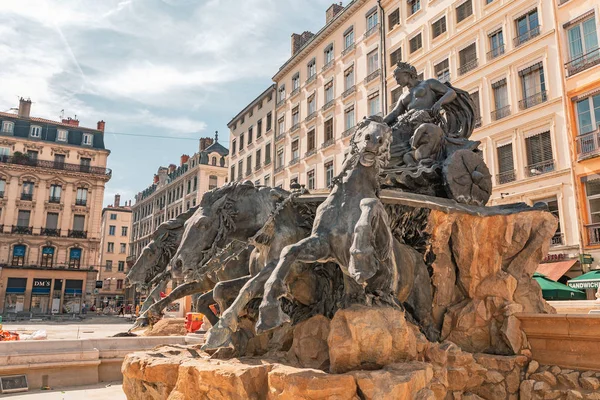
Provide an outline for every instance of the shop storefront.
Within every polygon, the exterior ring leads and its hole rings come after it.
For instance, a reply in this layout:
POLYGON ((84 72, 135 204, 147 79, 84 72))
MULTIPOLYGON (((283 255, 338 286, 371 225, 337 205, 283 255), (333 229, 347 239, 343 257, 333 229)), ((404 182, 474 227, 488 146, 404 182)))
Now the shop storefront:
POLYGON ((24 311, 25 298, 25 294, 27 283, 27 278, 8 278, 5 298, 4 305, 4 312, 9 313, 16 313, 24 311))
POLYGON ((66 279, 65 286, 63 302, 63 312, 68 313, 80 313, 82 304, 83 286, 83 280, 72 280, 66 279))
POLYGON ((51 306, 50 298, 51 300, 51 287, 52 279, 47 279, 33 278, 33 285, 31 293, 31 300, 30 311, 35 314, 46 314, 50 313, 51 309, 50 304, 51 306))

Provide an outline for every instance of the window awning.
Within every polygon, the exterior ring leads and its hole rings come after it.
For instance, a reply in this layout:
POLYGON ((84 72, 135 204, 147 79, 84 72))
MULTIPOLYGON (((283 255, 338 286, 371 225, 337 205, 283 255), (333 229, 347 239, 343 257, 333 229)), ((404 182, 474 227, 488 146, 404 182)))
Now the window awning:
POLYGON ((566 273, 578 260, 576 259, 567 260, 553 263, 543 263, 539 265, 536 271, 544 275, 550 279, 556 281, 566 273))
POLYGON ((594 270, 589 272, 571 280, 567 282, 568 286, 573 288, 582 290, 583 289, 598 289, 600 286, 600 270, 594 270))

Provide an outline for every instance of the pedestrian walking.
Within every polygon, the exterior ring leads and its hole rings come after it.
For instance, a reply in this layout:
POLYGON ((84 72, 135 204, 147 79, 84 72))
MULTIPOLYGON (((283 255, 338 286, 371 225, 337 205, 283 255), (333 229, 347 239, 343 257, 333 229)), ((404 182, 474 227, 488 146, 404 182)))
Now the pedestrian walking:
POLYGON ((119 316, 121 316, 121 314, 124 318, 124 307, 122 304, 119 309, 118 317, 119 316))

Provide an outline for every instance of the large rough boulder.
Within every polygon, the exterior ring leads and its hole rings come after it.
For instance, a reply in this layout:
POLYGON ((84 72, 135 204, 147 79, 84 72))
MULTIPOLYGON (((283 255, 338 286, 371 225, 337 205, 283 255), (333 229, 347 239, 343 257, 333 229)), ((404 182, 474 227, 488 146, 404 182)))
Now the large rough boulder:
POLYGON ((354 306, 350 308, 338 311, 331 322, 328 340, 331 372, 340 373, 360 369, 375 369, 401 361, 410 360, 415 360, 417 355, 417 346, 415 334, 407 322, 402 311, 387 307, 374 307, 354 306))
POLYGON ((151 327, 145 330, 142 336, 185 336, 187 333, 185 326, 185 318, 163 318, 151 327))
POLYGON ((330 320, 322 315, 317 315, 296 325, 293 330, 293 340, 292 345, 288 353, 288 357, 292 363, 297 364, 302 367, 321 369, 323 370, 329 367, 329 349, 327 340, 330 332, 330 320))
POLYGON ((368 400, 413 400, 417 395, 417 393, 428 386, 433 377, 433 370, 431 364, 413 361, 404 363, 394 364, 390 364, 381 370, 369 371, 354 371, 349 373, 355 377, 363 399, 368 400))
POLYGON ((326 400, 330 399, 341 400, 359 400, 357 393, 355 379, 350 375, 332 375, 317 369, 296 368, 288 366, 277 365, 268 373, 268 399, 287 400, 326 400))

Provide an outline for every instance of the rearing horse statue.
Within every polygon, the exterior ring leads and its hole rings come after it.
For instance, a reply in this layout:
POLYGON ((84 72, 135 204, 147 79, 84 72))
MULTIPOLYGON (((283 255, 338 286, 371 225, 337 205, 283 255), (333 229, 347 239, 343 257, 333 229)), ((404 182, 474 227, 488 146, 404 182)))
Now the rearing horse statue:
POLYGON ((432 316, 432 292, 430 280, 422 255, 410 247, 399 242, 393 235, 389 227, 387 214, 378 196, 380 188, 380 171, 390 160, 391 129, 378 117, 362 120, 351 139, 351 151, 346 160, 341 174, 334 179, 334 187, 325 201, 318 207, 311 235, 283 249, 277 265, 267 281, 256 327, 257 332, 264 332, 279 327, 291 319, 282 310, 279 299, 287 294, 286 278, 294 262, 313 263, 336 262, 345 274, 345 295, 351 298, 362 297, 367 304, 374 303, 396 305, 406 302, 410 305, 413 314, 430 340, 437 340, 439 333, 434 326, 432 316))

